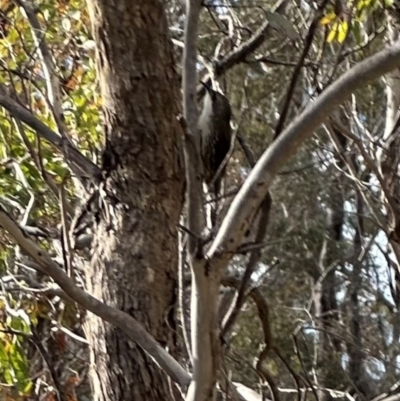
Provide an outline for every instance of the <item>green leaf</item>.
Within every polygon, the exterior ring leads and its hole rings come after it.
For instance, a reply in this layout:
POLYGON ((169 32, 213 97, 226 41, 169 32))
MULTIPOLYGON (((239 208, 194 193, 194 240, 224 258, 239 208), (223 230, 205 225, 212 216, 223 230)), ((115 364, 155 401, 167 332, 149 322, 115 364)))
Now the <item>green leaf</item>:
POLYGON ((352 31, 354 35, 356 41, 358 45, 361 45, 362 41, 362 30, 361 32, 362 27, 361 22, 358 20, 354 20, 353 22, 353 26, 352 31))
POLYGON ((29 373, 28 362, 25 357, 24 351, 20 344, 16 342, 10 351, 11 360, 13 367, 15 384, 17 388, 20 392, 24 392, 27 385, 29 381, 29 373))

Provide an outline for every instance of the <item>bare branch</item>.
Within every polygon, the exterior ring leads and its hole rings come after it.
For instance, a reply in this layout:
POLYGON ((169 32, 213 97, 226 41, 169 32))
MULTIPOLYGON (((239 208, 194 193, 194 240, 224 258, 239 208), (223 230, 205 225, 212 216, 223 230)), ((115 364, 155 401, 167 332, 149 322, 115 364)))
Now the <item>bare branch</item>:
MULTIPOLYGON (((33 146, 27 136, 24 127, 19 119, 15 119, 15 125, 19 134, 27 149, 34 163, 41 175, 43 180, 48 186, 55 197, 59 196, 58 195, 58 188, 55 182, 51 176, 45 169, 43 165, 40 149, 40 139, 38 136, 37 139, 38 151, 36 152, 33 146)), ((68 212, 71 216, 73 213, 73 209, 69 203, 67 203, 66 206, 68 212)))
MULTIPOLYGON (((257 372, 269 385, 274 401, 279 401, 280 398, 277 386, 272 376, 263 365, 263 363, 273 348, 273 342, 269 319, 269 309, 268 304, 258 288, 254 288, 250 291, 249 296, 254 302, 258 312, 264 336, 264 345, 257 359, 256 368, 257 372)), ((238 289, 242 287, 242 282, 241 282, 233 277, 225 277, 222 281, 223 285, 238 289)))
POLYGON ((183 386, 189 385, 190 376, 174 358, 168 354, 144 328, 139 322, 128 314, 117 309, 109 306, 98 300, 75 285, 71 278, 40 248, 24 234, 18 225, 7 213, 0 205, 0 226, 4 228, 15 240, 24 252, 30 256, 34 261, 40 265, 42 271, 52 277, 57 284, 64 290, 67 295, 81 306, 122 330, 127 336, 145 350, 173 380, 183 386))
POLYGON ((29 338, 30 342, 36 347, 38 351, 45 363, 49 371, 51 379, 53 383, 55 390, 56 396, 58 401, 67 401, 69 397, 64 392, 55 368, 54 363, 42 343, 42 339, 38 336, 37 332, 37 328, 33 328, 32 334, 29 338))
POLYGON ((262 201, 265 197, 274 178, 280 167, 294 155, 304 140, 311 136, 315 129, 319 127, 328 117, 334 109, 338 106, 353 92, 368 82, 378 78, 399 66, 400 52, 400 39, 396 44, 359 63, 340 78, 323 92, 315 102, 311 103, 295 121, 289 125, 264 153, 246 180, 238 194, 233 201, 213 244, 210 249, 207 256, 211 258, 219 251, 234 251, 240 243, 244 234, 248 229, 262 201))
MULTIPOLYGON (((272 29, 271 25, 268 18, 259 28, 256 32, 251 38, 236 49, 229 53, 222 59, 216 62, 214 68, 216 77, 223 75, 224 73, 235 65, 241 62, 245 61, 246 57, 255 51, 259 47, 260 47, 270 33, 272 29)), ((275 6, 273 7, 272 12, 281 12, 285 9, 287 4, 287 0, 279 0, 275 6)))
POLYGON ((206 401, 215 398, 217 370, 216 362, 218 358, 217 345, 217 312, 219 281, 215 275, 218 271, 210 274, 206 265, 207 261, 202 256, 202 243, 195 237, 200 237, 204 226, 204 220, 202 194, 202 173, 200 151, 200 138, 198 134, 198 113, 196 101, 196 94, 197 72, 196 68, 197 58, 197 44, 199 17, 202 0, 186 0, 185 43, 183 57, 183 108, 186 125, 185 136, 185 159, 188 194, 188 228, 195 236, 188 236, 188 247, 190 264, 192 272, 191 320, 192 354, 194 362, 193 379, 190 384, 186 398, 187 401, 206 401))
MULTIPOLYGON (((259 248, 252 251, 246 267, 238 293, 234 303, 224 319, 222 331, 222 336, 229 332, 234 323, 235 322, 246 299, 246 293, 248 290, 251 277, 256 268, 261 256, 261 249, 259 248)), ((272 201, 270 194, 268 193, 261 207, 261 216, 259 222, 255 242, 261 244, 265 237, 268 225, 272 201)))
POLYGON ((256 162, 252 151, 248 145, 244 137, 240 132, 237 136, 238 141, 244 153, 251 168, 252 168, 255 166, 256 162))
POLYGON ((186 0, 186 13, 185 36, 183 55, 183 68, 182 79, 183 101, 183 111, 185 122, 184 130, 185 134, 184 148, 187 188, 187 195, 188 211, 187 215, 188 223, 188 229, 195 235, 188 238, 188 245, 189 255, 192 256, 196 253, 201 253, 201 242, 196 238, 200 238, 204 227, 202 177, 202 165, 200 155, 200 138, 198 134, 198 125, 197 92, 196 88, 197 80, 197 40, 198 34, 199 16, 201 8, 201 0, 186 0))
POLYGON ((67 134, 67 130, 65 126, 62 105, 62 96, 60 83, 56 71, 56 67, 54 63, 52 55, 48 47, 45 39, 45 35, 32 5, 27 1, 18 0, 17 2, 25 12, 32 30, 32 34, 35 45, 39 50, 42 61, 42 66, 47 88, 47 94, 46 99, 48 99, 50 109, 53 115, 59 131, 61 135, 69 140, 67 134))
POLYGON ((320 20, 323 12, 329 0, 324 0, 319 7, 316 13, 308 31, 307 36, 305 39, 305 45, 300 58, 294 70, 287 92, 284 105, 277 124, 275 131, 274 140, 278 137, 282 131, 288 114, 290 105, 296 86, 300 73, 310 49, 320 20))
POLYGON ((74 281, 74 269, 73 262, 74 256, 72 248, 69 234, 70 230, 70 226, 69 221, 67 215, 67 203, 65 187, 65 180, 64 178, 60 186, 59 196, 60 200, 60 210, 62 226, 61 235, 62 252, 65 266, 66 269, 70 278, 74 281))
POLYGON ((85 177, 93 179, 96 184, 100 182, 102 175, 101 170, 74 147, 57 134, 46 125, 39 120, 28 110, 17 103, 8 96, 4 87, 0 87, 0 105, 2 106, 10 112, 12 116, 20 120, 30 127, 41 137, 47 140, 57 148, 64 156, 66 162, 70 161, 81 171, 80 178, 85 177))

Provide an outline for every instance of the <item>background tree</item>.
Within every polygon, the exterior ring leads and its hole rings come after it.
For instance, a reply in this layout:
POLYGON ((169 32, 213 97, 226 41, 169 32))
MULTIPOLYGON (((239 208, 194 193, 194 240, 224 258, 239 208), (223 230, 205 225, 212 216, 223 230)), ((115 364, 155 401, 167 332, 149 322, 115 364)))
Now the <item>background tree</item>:
POLYGON ((0 104, 3 108, 0 176, 1 276, 2 290, 0 356, 4 394, 14 397, 73 399, 212 399, 216 389, 230 399, 261 399, 261 393, 276 400, 295 397, 368 399, 389 397, 397 389, 387 390, 398 381, 398 278, 397 141, 400 91, 398 83, 400 51, 397 38, 399 15, 396 4, 375 1, 295 2, 189 2, 185 10, 180 2, 140 2, 92 0, 86 5, 81 2, 6 2, 2 3, 0 56, 2 61, 0 104), (202 219, 203 199, 199 171, 196 96, 198 62, 201 80, 217 79, 232 102, 237 143, 229 162, 224 197, 219 202, 219 228, 208 231, 202 219), (377 53, 390 41, 393 50, 377 53), (187 206, 183 208, 185 171, 187 206), (300 143, 315 134, 299 151, 300 143), (390 71, 385 80, 377 78, 390 71))

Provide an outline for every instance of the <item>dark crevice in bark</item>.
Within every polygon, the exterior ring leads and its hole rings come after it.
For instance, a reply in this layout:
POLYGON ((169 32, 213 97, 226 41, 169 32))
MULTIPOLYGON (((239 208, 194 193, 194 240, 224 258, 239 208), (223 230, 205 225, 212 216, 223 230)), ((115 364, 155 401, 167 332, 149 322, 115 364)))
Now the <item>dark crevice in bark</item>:
MULTIPOLYGON (((182 207, 184 178, 181 143, 182 135, 178 120, 180 100, 178 81, 174 68, 173 53, 162 3, 152 0, 137 4, 127 0, 117 1, 93 0, 89 2, 93 32, 99 51, 99 76, 103 102, 106 140, 102 167, 106 177, 103 186, 107 195, 102 201, 100 218, 96 227, 92 262, 87 271, 87 285, 90 292, 109 304, 134 316, 173 355, 177 354, 176 324, 173 312, 176 302, 178 251, 177 228, 182 207)), ((91 346, 92 385, 95 399, 118 401, 136 399, 150 400, 171 399, 169 383, 167 377, 146 354, 118 330, 91 315, 86 323, 86 333, 91 346)))

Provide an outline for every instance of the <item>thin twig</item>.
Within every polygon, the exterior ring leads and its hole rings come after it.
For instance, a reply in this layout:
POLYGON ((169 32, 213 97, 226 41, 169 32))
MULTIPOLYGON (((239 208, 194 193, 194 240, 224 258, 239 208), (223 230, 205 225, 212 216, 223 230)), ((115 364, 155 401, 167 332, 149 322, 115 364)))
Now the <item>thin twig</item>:
POLYGON ((278 137, 282 131, 289 111, 290 105, 300 73, 310 49, 322 14, 329 0, 324 0, 319 7, 316 13, 308 31, 305 41, 305 45, 303 51, 297 64, 295 68, 288 88, 284 105, 281 113, 275 130, 274 139, 278 137))

